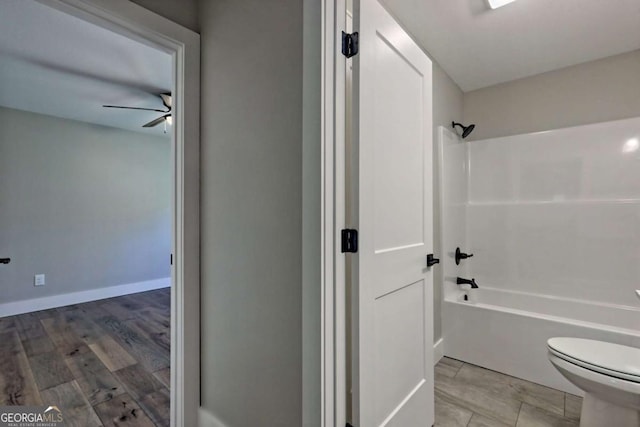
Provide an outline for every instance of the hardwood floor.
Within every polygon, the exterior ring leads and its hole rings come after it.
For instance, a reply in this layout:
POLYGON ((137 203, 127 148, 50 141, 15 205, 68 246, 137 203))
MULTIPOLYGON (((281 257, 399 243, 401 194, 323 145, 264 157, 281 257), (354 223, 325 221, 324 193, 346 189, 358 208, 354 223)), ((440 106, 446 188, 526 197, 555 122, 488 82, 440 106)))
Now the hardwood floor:
POLYGON ((98 426, 169 426, 170 340, 170 289, 163 289, 10 317, 0 318, 0 406, 25 405, 56 405, 62 410, 67 426, 89 427, 98 426))

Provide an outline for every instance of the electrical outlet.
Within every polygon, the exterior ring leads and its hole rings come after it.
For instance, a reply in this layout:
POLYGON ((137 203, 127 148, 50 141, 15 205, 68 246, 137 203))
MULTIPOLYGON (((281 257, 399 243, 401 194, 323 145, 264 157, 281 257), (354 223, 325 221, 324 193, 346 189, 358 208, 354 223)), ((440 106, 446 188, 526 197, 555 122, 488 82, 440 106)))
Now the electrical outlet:
POLYGON ((45 284, 45 275, 43 274, 38 274, 34 276, 34 286, 44 286, 45 284))

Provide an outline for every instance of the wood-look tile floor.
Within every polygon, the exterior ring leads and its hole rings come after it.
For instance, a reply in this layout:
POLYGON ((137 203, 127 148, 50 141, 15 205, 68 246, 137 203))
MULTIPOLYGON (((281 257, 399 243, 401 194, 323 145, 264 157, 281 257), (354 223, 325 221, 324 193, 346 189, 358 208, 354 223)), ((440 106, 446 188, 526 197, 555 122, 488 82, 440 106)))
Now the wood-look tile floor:
POLYGON ((4 318, 0 318, 0 406, 23 405, 57 405, 62 411, 67 426, 89 427, 98 426, 169 426, 170 348, 170 291, 169 288, 4 318))
POLYGON ((446 427, 578 427, 582 400, 580 397, 456 360, 444 357, 435 367, 435 426, 446 427))

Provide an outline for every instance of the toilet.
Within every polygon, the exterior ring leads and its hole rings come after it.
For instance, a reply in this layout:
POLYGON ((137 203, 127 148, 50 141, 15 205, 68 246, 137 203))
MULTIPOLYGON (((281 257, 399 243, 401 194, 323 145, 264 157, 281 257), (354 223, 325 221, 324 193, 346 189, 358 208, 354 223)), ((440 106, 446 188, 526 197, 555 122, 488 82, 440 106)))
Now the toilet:
POLYGON ((557 337, 547 340, 549 360, 567 380, 585 392, 582 408, 580 427, 640 427, 640 349, 606 342, 577 338, 557 337))

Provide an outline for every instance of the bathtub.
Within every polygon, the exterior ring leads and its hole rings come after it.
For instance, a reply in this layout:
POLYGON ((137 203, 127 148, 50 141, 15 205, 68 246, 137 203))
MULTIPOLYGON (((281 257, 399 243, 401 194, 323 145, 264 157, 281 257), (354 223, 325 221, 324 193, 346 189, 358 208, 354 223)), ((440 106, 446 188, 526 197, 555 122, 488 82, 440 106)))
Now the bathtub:
MULTIPOLYGON (((547 359, 546 340, 558 336, 578 337, 606 341, 640 348, 640 304, 633 306, 602 304, 576 299, 561 298, 537 294, 483 287, 475 290, 451 292, 445 297, 442 308, 443 322, 443 347, 444 355, 550 387, 578 395, 583 393, 562 377, 547 359)), ((630 295, 630 300, 634 305, 638 299, 630 295)))

